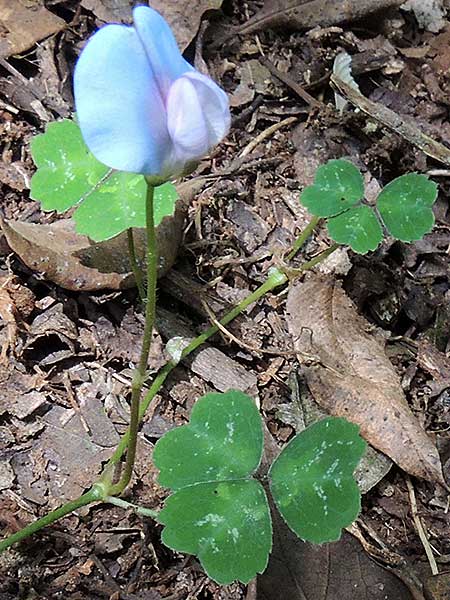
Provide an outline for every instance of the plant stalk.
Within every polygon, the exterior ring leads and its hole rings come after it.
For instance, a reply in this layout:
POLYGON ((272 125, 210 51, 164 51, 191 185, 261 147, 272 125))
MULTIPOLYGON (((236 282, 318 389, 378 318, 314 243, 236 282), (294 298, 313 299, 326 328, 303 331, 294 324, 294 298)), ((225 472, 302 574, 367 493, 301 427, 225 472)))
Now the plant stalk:
POLYGON ((147 188, 146 209, 147 257, 147 294, 145 310, 145 322, 141 352, 138 365, 134 372, 131 387, 130 420, 125 467, 119 481, 108 489, 108 496, 120 495, 128 485, 131 479, 135 460, 137 440, 140 418, 140 403, 142 388, 146 379, 148 361, 155 319, 157 272, 157 259, 156 236, 154 221, 154 187, 148 184, 147 188))
POLYGON ((287 256, 286 259, 288 261, 292 260, 310 236, 315 228, 320 222, 320 217, 313 216, 310 221, 306 227, 300 234, 295 241, 291 251, 287 256))
MULTIPOLYGON (((226 326, 229 323, 253 303, 257 301, 267 293, 282 285, 288 281, 288 276, 278 269, 273 269, 264 283, 237 305, 219 321, 220 325, 226 326)), ((151 402, 158 392, 171 371, 177 366, 179 361, 170 361, 159 370, 148 391, 141 402, 139 419, 142 419, 151 402)), ((181 354, 180 360, 182 360, 197 349, 211 337, 219 331, 218 326, 214 325, 191 341, 184 349, 181 354)), ((306 262, 293 272, 294 278, 303 272, 312 268, 324 260, 338 248, 337 243, 330 247, 309 261, 306 262)), ((115 465, 119 463, 121 458, 127 447, 130 432, 129 428, 123 435, 114 453, 110 459, 106 468, 110 469, 115 465)))
POLYGON ((75 500, 68 502, 39 519, 33 522, 19 531, 0 541, 0 553, 14 544, 19 542, 47 526, 84 506, 103 500, 104 496, 104 490, 102 486, 98 484, 94 484, 90 490, 75 500))
MULTIPOLYGON (((140 396, 145 379, 155 314, 156 290, 156 246, 153 216, 153 190, 150 185, 147 196, 147 278, 148 282, 147 287, 146 319, 142 351, 136 375, 133 379, 130 425, 120 441, 114 453, 108 462, 101 477, 88 492, 76 499, 65 504, 0 542, 0 552, 83 506, 99 501, 107 501, 123 507, 123 501, 112 496, 121 494, 130 481, 135 457, 138 426, 151 402, 172 370, 178 365, 179 361, 170 361, 159 370, 150 388, 141 403, 140 396), (127 450, 127 459, 123 475, 118 483, 113 485, 109 483, 115 465, 119 464, 122 457, 127 450)), ((222 318, 219 323, 225 326, 252 304, 269 292, 287 282, 289 276, 275 268, 270 271, 267 280, 222 318)), ((218 331, 218 327, 214 325, 191 341, 182 351, 180 361, 188 356, 218 331)), ((297 269, 292 270, 292 276, 296 277, 306 270, 310 269, 329 256, 339 246, 335 244, 297 269)), ((314 228, 310 223, 308 236, 303 232, 300 237, 305 241, 314 228)), ((157 512, 144 508, 145 513, 149 516, 157 512)), ((301 247, 296 241, 296 252, 301 247)), ((294 255, 292 250, 289 256, 294 255)))

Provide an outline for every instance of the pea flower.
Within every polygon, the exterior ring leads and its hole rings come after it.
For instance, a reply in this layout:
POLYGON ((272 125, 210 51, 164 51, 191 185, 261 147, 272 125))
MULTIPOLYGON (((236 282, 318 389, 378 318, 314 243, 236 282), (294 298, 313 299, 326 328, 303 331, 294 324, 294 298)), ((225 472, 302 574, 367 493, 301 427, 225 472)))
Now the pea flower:
POLYGON ((189 164, 206 155, 227 134, 230 124, 229 104, 225 92, 209 78, 195 70, 182 56, 169 25, 157 11, 145 6, 138 6, 133 11, 133 26, 114 24, 106 25, 94 34, 83 50, 76 65, 74 77, 74 94, 78 121, 86 144, 97 159, 112 168, 167 179, 181 174, 189 164))

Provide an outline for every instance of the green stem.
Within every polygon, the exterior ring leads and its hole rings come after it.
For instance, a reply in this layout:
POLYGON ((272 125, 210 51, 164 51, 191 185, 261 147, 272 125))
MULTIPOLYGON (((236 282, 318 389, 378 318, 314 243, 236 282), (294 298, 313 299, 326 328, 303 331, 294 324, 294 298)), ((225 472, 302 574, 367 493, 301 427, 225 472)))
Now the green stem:
POLYGON ((154 194, 154 187, 149 184, 147 188, 146 211, 147 257, 147 295, 143 339, 139 363, 133 374, 131 389, 130 418, 129 432, 126 459, 124 470, 120 480, 109 488, 108 495, 112 496, 121 494, 128 485, 131 479, 135 460, 137 440, 140 418, 140 401, 142 388, 146 379, 148 360, 155 318, 157 271, 157 258, 156 237, 154 221, 154 208, 153 204, 154 194))
POLYGON ((156 519, 158 518, 158 511, 157 511, 143 507, 113 496, 105 496, 104 501, 119 507, 126 509, 132 509, 138 514, 156 519))
POLYGON ((310 236, 315 228, 318 224, 320 220, 320 217, 313 217, 310 221, 305 229, 301 233, 296 240, 292 248, 291 252, 287 255, 286 260, 288 261, 292 260, 303 245, 310 236))
POLYGON ((312 268, 324 260, 339 248, 339 244, 334 244, 325 250, 315 257, 308 261, 302 264, 297 268, 286 268, 286 274, 291 278, 295 277, 312 268))
POLYGON ((131 267, 134 277, 138 291, 141 303, 145 303, 145 291, 142 273, 141 269, 138 264, 136 254, 133 231, 132 228, 127 229, 128 250, 131 267))
POLYGON ((49 513, 43 517, 37 520, 15 533, 0 542, 0 553, 16 543, 17 543, 56 521, 82 507, 103 499, 104 495, 104 488, 99 484, 94 484, 90 490, 78 498, 65 504, 49 513))
MULTIPOLYGON (((275 268, 270 274, 265 282, 228 313, 219 321, 220 325, 225 326, 235 318, 253 303, 257 301, 268 292, 282 285, 288 281, 288 276, 279 270, 275 268)), ((177 366, 178 361, 170 361, 163 366, 158 373, 153 381, 151 386, 141 402, 139 419, 142 419, 151 402, 158 392, 171 371, 177 366)), ((182 352, 180 360, 185 358, 194 351, 211 337, 219 331, 219 327, 213 325, 194 339, 186 346, 182 352)), ((337 249, 338 245, 335 244, 304 264, 293 273, 295 277, 302 272, 312 268, 326 258, 337 249)), ((112 466, 118 464, 127 447, 130 430, 126 430, 114 453, 107 464, 106 469, 110 470, 112 466)))

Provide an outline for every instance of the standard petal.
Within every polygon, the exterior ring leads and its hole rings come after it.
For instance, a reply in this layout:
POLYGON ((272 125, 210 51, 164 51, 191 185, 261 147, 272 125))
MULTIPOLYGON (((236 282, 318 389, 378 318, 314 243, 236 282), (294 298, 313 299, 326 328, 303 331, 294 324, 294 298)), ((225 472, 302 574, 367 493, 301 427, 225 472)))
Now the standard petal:
POLYGON ((167 129, 167 114, 154 75, 139 37, 133 28, 121 25, 108 25, 98 31, 90 40, 82 52, 75 69, 74 88, 77 116, 85 142, 96 158, 114 169, 138 173, 159 175, 172 146, 167 129))
POLYGON ((182 57, 176 41, 172 32, 168 24, 162 16, 155 10, 145 6, 138 6, 133 11, 133 16, 134 24, 146 52, 162 94, 163 98, 166 99, 170 87, 173 82, 185 73, 194 70, 192 66, 182 57))
POLYGON ((170 88, 167 102, 168 128, 175 150, 175 155, 178 161, 188 162, 200 158, 209 152, 227 133, 230 125, 230 116, 226 94, 211 80, 197 72, 193 72, 185 75, 176 80, 170 88))

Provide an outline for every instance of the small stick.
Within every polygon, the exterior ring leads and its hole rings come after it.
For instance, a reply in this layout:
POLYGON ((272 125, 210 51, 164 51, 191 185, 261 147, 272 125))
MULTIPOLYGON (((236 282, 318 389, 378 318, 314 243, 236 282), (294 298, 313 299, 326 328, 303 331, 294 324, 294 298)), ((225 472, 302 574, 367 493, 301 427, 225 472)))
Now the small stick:
POLYGON ((405 475, 405 479, 408 490, 411 508, 412 517, 419 537, 423 546, 431 568, 432 575, 438 575, 439 571, 437 565, 433 552, 424 529, 420 518, 418 514, 417 505, 414 488, 409 475, 405 475))
POLYGON ((374 102, 363 95, 361 92, 339 78, 335 73, 331 77, 331 82, 337 91, 351 103, 372 118, 378 121, 383 125, 393 131, 418 148, 427 155, 444 164, 450 165, 450 150, 440 143, 425 134, 416 127, 412 121, 403 117, 383 104, 374 102))
POLYGON ((297 122, 297 117, 289 117, 277 123, 275 123, 263 131, 246 146, 240 154, 239 157, 241 158, 251 153, 258 145, 260 143, 271 136, 275 132, 283 127, 297 122))
POLYGON ((315 98, 311 95, 301 86, 286 74, 282 72, 270 61, 264 57, 260 57, 259 62, 269 70, 275 77, 281 81, 291 89, 301 98, 309 105, 317 108, 326 106, 320 101, 315 98))

